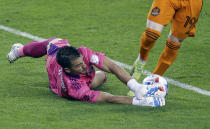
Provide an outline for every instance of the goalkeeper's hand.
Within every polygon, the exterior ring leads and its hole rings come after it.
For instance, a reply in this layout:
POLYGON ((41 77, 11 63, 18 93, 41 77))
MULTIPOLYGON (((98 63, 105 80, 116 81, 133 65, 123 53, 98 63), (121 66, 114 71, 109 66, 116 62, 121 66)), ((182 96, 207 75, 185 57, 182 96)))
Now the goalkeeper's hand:
POLYGON ((154 97, 152 96, 159 97, 165 97, 166 95, 167 94, 159 89, 161 88, 157 86, 150 88, 148 88, 148 87, 141 84, 139 84, 139 88, 135 91, 134 90, 135 95, 137 98, 146 97, 154 97))
POLYGON ((132 105, 143 106, 158 107, 166 105, 165 104, 165 98, 163 97, 158 97, 152 96, 154 97, 144 97, 137 99, 139 98, 134 97, 132 103, 132 105))

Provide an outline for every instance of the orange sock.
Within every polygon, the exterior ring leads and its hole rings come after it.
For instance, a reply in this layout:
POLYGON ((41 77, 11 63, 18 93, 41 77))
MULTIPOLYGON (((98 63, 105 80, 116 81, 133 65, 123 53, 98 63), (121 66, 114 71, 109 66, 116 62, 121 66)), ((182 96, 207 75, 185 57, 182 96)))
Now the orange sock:
POLYGON ((148 58, 149 54, 149 52, 154 45, 156 40, 160 37, 161 32, 148 28, 146 28, 146 31, 142 34, 141 38, 140 53, 140 59, 144 60, 145 62, 148 58))
POLYGON ((168 39, 167 40, 164 51, 163 52, 160 57, 157 65, 153 73, 154 74, 163 75, 164 73, 168 68, 174 61, 176 58, 178 54, 178 49, 179 49, 181 45, 182 44, 178 42, 174 42, 168 39))

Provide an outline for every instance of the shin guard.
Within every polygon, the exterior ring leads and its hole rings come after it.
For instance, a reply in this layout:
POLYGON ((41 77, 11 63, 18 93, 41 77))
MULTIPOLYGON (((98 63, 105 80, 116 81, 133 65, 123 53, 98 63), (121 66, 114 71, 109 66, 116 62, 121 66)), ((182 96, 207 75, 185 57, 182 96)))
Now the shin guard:
POLYGON ((163 75, 164 73, 168 68, 174 61, 176 58, 178 54, 178 49, 179 49, 181 45, 182 44, 178 42, 174 42, 168 39, 167 40, 164 51, 163 52, 160 57, 157 65, 153 73, 154 74, 163 75))
POLYGON ((160 36, 161 32, 148 28, 147 28, 145 32, 142 34, 141 38, 140 53, 140 59, 144 60, 144 61, 148 59, 149 53, 149 52, 152 48, 154 45, 156 41, 160 36))

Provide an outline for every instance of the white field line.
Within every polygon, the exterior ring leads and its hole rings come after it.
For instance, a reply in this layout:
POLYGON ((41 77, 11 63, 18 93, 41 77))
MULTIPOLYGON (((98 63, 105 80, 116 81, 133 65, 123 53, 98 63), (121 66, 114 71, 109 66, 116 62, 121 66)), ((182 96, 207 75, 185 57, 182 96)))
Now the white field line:
POLYGON ((0 29, 4 30, 11 33, 21 36, 31 39, 35 41, 42 41, 46 39, 42 38, 32 35, 28 33, 22 32, 18 30, 8 27, 1 25, 0 24, 0 29))
MULTIPOLYGON (((204 95, 210 96, 210 91, 205 90, 194 86, 183 83, 180 82, 169 78, 165 77, 168 83, 172 84, 178 87, 185 88, 183 89, 191 90, 204 95)), ((5 25, 0 25, 0 29, 1 29, 8 32, 21 36, 31 39, 35 41, 42 41, 46 39, 36 36, 35 36, 25 32, 22 32, 18 30, 8 27, 4 26, 5 25)), ((120 66, 130 70, 132 69, 132 66, 128 65, 124 63, 123 63, 113 60, 114 62, 120 66)), ((145 75, 149 75, 152 73, 146 70, 145 69, 143 74, 145 75)))

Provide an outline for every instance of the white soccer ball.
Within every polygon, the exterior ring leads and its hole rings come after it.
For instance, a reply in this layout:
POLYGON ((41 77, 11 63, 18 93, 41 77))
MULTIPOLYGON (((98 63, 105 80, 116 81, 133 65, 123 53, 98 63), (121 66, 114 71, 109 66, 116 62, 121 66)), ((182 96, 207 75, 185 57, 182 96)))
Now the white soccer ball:
POLYGON ((165 78, 159 75, 153 74, 154 75, 150 75, 145 78, 142 83, 143 83, 144 86, 146 86, 147 90, 151 90, 149 89, 157 87, 158 89, 158 91, 153 94, 156 96, 162 96, 166 98, 166 97, 168 94, 168 84, 165 78))

